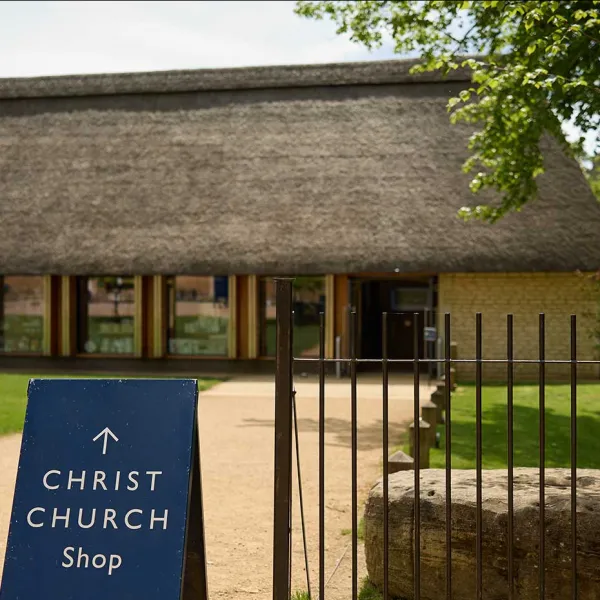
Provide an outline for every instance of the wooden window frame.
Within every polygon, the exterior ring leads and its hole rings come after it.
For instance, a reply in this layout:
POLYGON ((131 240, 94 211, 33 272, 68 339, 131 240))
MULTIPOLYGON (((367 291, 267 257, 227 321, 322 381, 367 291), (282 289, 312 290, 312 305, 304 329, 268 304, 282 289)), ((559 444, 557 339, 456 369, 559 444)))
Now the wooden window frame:
MULTIPOLYGON (((159 301, 155 303, 155 331, 154 342, 155 348, 154 357, 181 360, 189 359, 194 360, 205 360, 209 361, 233 359, 238 357, 237 330, 237 275, 228 275, 228 319, 227 342, 227 354, 209 355, 197 354, 187 355, 168 353, 168 337, 170 301, 168 297, 167 280, 170 276, 176 279, 177 275, 158 276, 155 281, 155 298, 159 296, 159 301)), ((217 277, 213 275, 199 275, 190 276, 201 277, 217 277)))
MULTIPOLYGON (((13 274, 11 275, 4 275, 0 276, 0 285, 4 286, 4 279, 7 277, 42 277, 42 300, 43 310, 42 317, 43 321, 42 328, 42 344, 39 352, 10 352, 0 351, 0 357, 34 357, 49 356, 51 352, 51 331, 52 323, 51 319, 52 315, 51 304, 52 299, 51 286, 51 280, 50 276, 31 275, 23 275, 13 274)), ((3 293, 0 297, 0 302, 3 302, 3 293)))
MULTIPOLYGON (((80 296, 77 289, 79 276, 69 276, 63 277, 62 286, 62 299, 63 303, 62 310, 63 321, 62 328, 62 356, 74 356, 85 359, 90 358, 105 358, 126 360, 131 359, 138 359, 142 357, 145 320, 143 285, 142 276, 133 276, 134 284, 134 327, 133 334, 134 348, 132 354, 104 353, 87 353, 79 351, 78 328, 80 296)), ((98 275, 81 276, 87 279, 97 277, 110 276, 106 274, 98 275)), ((131 277, 126 274, 122 277, 131 277)))
MULTIPOLYGON (((261 280, 268 278, 272 279, 278 277, 273 275, 260 275, 262 276, 251 275, 249 278, 249 315, 248 324, 250 345, 249 358, 270 361, 275 360, 276 356, 265 356, 259 354, 260 344, 261 326, 260 311, 262 310, 260 293, 261 280)), ((332 274, 317 274, 310 277, 323 277, 324 281, 325 309, 325 358, 333 358, 335 350, 335 276, 332 274)))

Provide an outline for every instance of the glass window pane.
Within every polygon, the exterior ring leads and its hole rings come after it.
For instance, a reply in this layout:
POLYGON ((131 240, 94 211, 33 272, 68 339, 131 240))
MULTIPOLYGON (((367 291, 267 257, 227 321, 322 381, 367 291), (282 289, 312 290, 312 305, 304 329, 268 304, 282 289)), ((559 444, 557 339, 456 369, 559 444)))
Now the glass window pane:
POLYGON ((428 292, 428 288, 403 288, 399 287, 394 289, 392 307, 394 311, 411 310, 422 310, 427 306, 428 292))
POLYGON ((168 333, 168 353, 174 355, 203 356, 228 356, 229 313, 229 289, 227 276, 214 277, 210 276, 175 276, 167 279, 169 312, 168 333))
POLYGON ((0 278, 0 352, 9 353, 39 353, 43 352, 44 332, 44 281, 42 276, 8 276, 0 278))
POLYGON ((78 279, 78 349, 79 353, 100 354, 133 355, 134 351, 135 294, 133 277, 104 276, 100 277, 82 277, 78 279))
MULTIPOLYGON (((293 351, 295 357, 319 357, 319 329, 320 313, 325 311, 325 276, 303 276, 294 278, 293 288, 294 292, 293 302, 294 318, 293 351)), ((260 356, 275 356, 276 352, 275 341, 275 287, 273 278, 265 277, 260 280, 260 309, 259 328, 260 356)))
POLYGON ((276 299, 275 284, 273 279, 268 277, 260 278, 259 287, 259 355, 265 357, 276 356, 276 299))

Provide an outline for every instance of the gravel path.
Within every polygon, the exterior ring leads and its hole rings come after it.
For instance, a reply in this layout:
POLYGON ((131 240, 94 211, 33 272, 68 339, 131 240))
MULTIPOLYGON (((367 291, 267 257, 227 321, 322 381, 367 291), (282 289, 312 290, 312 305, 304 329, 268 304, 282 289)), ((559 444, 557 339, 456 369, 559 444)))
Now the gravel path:
MULTIPOLYGON (((209 589, 211 599, 271 598, 273 496, 274 410, 274 386, 271 378, 236 378, 201 394, 199 415, 202 470, 203 474, 209 589)), ((326 598, 333 600, 348 600, 351 588, 351 537, 341 532, 351 527, 350 389, 348 381, 331 379, 326 385, 326 579, 331 576, 339 559, 344 557, 326 589, 326 598)), ((296 382, 299 437, 311 580, 314 598, 318 594, 318 384, 315 378, 298 378, 296 382)), ((382 456, 381 382, 379 377, 365 376, 359 379, 358 400, 358 421, 359 517, 368 491, 379 475, 382 456)), ((20 444, 20 435, 0 436, 0 573, 3 564, 20 444)), ((412 419, 413 393, 412 378, 392 377, 390 383, 390 442, 394 442, 412 419)), ((306 583, 295 474, 294 503, 293 589, 306 589, 306 583)), ((361 547, 359 559, 359 578, 365 577, 365 570, 361 547)))

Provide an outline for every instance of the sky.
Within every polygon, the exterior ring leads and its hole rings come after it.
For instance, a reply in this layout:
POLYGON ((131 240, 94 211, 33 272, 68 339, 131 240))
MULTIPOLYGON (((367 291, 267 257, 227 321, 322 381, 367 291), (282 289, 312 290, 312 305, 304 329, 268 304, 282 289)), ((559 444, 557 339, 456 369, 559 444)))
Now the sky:
MULTIPOLYGON (((395 58, 390 42, 373 52, 351 42, 348 37, 337 35, 331 20, 315 21, 301 18, 293 13, 295 1, 274 0, 268 1, 166 1, 127 1, 79 2, 44 1, 38 2, 0 1, 0 77, 29 77, 34 76, 142 71, 358 61, 395 58)), ((576 129, 569 125, 564 128, 569 138, 576 134, 576 129)))
POLYGON ((393 58, 393 52, 386 47, 372 54, 365 49, 336 34, 334 25, 329 21, 316 22, 294 15, 294 2, 272 0, 268 1, 164 2, 0 2, 0 77, 24 77, 29 76, 246 66, 336 62, 393 58))

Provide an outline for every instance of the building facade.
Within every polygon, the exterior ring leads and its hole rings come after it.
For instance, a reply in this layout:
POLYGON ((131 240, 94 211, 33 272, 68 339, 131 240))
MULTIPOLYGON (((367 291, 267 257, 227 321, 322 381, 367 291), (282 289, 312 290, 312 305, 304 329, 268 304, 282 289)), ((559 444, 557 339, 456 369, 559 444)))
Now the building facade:
MULTIPOLYGON (((469 85, 469 73, 410 75, 410 60, 350 64, 0 80, 0 369, 91 369, 213 372, 272 370, 275 351, 274 276, 295 276, 295 354, 316 357, 319 349, 319 314, 325 313, 326 356, 350 355, 350 311, 357 312, 357 354, 363 358, 380 358, 382 339, 381 312, 388 312, 391 358, 413 358, 416 326, 420 356, 440 356, 444 312, 452 313, 452 337, 460 357, 473 358, 475 312, 483 312, 484 358, 506 357, 506 313, 514 314, 516 358, 537 358, 538 313, 546 314, 547 359, 569 359, 570 314, 578 314, 578 358, 595 359, 597 301, 590 275, 600 267, 600 210, 577 164, 565 155, 558 140, 543 139, 546 173, 540 177, 538 197, 519 214, 510 215, 494 226, 459 221, 458 208, 476 202, 468 188, 469 176, 461 173, 471 129, 449 125, 446 100, 469 85), (438 342, 424 342, 423 328, 437 326, 438 342)), ((582 376, 600 377, 597 366, 581 366, 582 376)), ((472 379, 471 366, 461 365, 458 376, 472 379)), ((552 376, 566 375, 565 366, 551 365, 552 376)), ((498 378, 504 374, 489 364, 485 375, 498 378)), ((536 373, 520 365, 519 377, 534 377, 536 373)))

